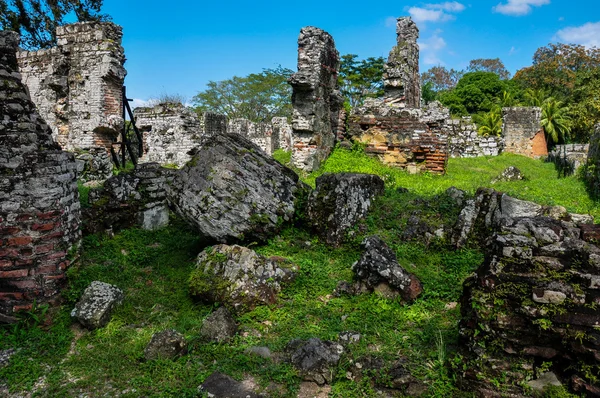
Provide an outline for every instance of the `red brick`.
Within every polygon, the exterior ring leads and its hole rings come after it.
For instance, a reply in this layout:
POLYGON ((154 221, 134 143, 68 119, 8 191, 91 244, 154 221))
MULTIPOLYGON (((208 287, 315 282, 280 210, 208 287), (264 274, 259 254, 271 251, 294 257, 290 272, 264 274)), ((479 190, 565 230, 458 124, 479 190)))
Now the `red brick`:
POLYGON ((13 281, 7 281, 8 284, 19 289, 33 289, 38 287, 38 283, 36 283, 36 281, 29 279, 31 280, 13 281))
POLYGON ((9 227, 4 227, 0 228, 0 235, 14 235, 21 231, 20 228, 13 226, 9 227))
POLYGON ((57 275, 52 275, 44 276, 44 279, 47 281, 60 280, 65 278, 65 275, 63 274, 59 274, 57 275))
POLYGON ((15 237, 8 240, 8 244, 11 246, 23 246, 27 245, 31 243, 33 239, 31 237, 27 236, 23 236, 21 237, 15 237))
POLYGON ((17 292, 0 292, 0 300, 11 300, 9 299, 16 300, 22 300, 24 296, 23 293, 17 292))
POLYGON ((57 231, 44 235, 39 239, 45 241, 50 240, 56 238, 60 238, 64 236, 64 231, 57 231))
POLYGON ((40 245, 35 247, 35 253, 38 254, 42 254, 50 252, 54 247, 54 244, 50 243, 48 244, 40 245))
POLYGON ((19 251, 15 249, 11 248, 10 249, 6 249, 0 250, 0 258, 14 257, 18 257, 19 255, 19 251))
POLYGON ((28 270, 26 269, 17 269, 19 270, 1 271, 0 272, 0 279, 5 278, 20 278, 28 276, 28 270))
POLYGON ((46 265, 38 267, 35 270, 35 274, 37 275, 41 275, 50 274, 56 272, 57 268, 57 265, 55 264, 48 264, 50 265, 46 265))
POLYGON ((59 269, 64 271, 65 270, 67 269, 70 264, 70 261, 66 260, 66 261, 60 263, 59 265, 59 269))
POLYGON ((33 219, 33 215, 29 214, 20 214, 16 219, 17 222, 28 221, 32 219, 33 219))
POLYGON ((49 231, 55 228, 55 226, 59 225, 59 223, 49 223, 43 224, 35 223, 34 225, 33 223, 32 229, 35 231, 49 231))
POLYGON ((42 220, 46 220, 56 218, 62 215, 62 212, 57 210, 53 211, 44 213, 39 213, 37 216, 38 219, 42 220))
POLYGON ((14 265, 13 261, 9 260, 0 260, 0 268, 12 267, 14 265))
POLYGON ((67 255, 68 254, 64 251, 59 251, 61 252, 58 252, 50 254, 47 256, 46 257, 47 260, 52 260, 66 257, 67 255))
POLYGON ((27 266, 31 266, 34 264, 34 260, 32 259, 20 259, 15 261, 15 266, 22 267, 27 266))
POLYGON ((22 305, 17 305, 13 306, 13 312, 28 311, 32 309, 33 305, 31 304, 26 304, 22 305))

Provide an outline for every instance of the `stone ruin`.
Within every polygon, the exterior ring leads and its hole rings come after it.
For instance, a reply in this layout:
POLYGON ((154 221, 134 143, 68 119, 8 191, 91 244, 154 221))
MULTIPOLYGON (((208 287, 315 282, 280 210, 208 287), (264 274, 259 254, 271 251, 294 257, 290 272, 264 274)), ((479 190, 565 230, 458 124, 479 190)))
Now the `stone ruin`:
POLYGON ((503 128, 502 135, 504 139, 505 152, 514 153, 533 158, 537 158, 548 155, 547 144, 544 131, 541 125, 541 108, 537 107, 512 107, 502 109, 503 123, 503 128))
POLYGON ((121 45, 122 35, 122 28, 112 23, 84 22, 58 27, 56 31, 58 46, 46 50, 17 52, 18 62, 23 81, 29 90, 32 100, 39 110, 41 115, 51 127, 54 139, 63 149, 71 151, 99 147, 110 148, 123 124, 122 111, 122 89, 126 72, 123 66, 125 61, 124 50, 121 45))
POLYGON ((205 112, 202 116, 180 104, 159 104, 153 107, 141 107, 134 110, 135 123, 143 136, 144 154, 138 161, 143 162, 155 162, 165 165, 172 165, 181 167, 191 159, 195 149, 200 145, 203 138, 221 133, 237 133, 247 138, 256 144, 268 155, 272 155, 274 151, 281 148, 287 150, 291 149, 291 128, 285 117, 274 117, 270 123, 257 123, 244 119, 227 120, 225 116, 209 112, 205 112))
POLYGON ((17 63, 18 35, 12 32, 0 31, 0 71, 1 79, 0 113, 3 117, 0 121, 0 322, 16 322, 14 315, 18 311, 31 309, 33 304, 42 304, 54 301, 65 280, 65 270, 77 256, 80 237, 80 207, 76 179, 76 166, 73 154, 62 151, 54 139, 50 128, 39 115, 22 82, 17 63))
POLYGON ((403 104, 410 108, 419 108, 421 104, 421 94, 419 66, 419 47, 417 43, 419 36, 419 30, 417 26, 410 17, 401 17, 397 19, 396 31, 397 35, 397 45, 392 48, 385 66, 383 75, 385 96, 390 102, 403 104))
POLYGON ((336 131, 343 100, 339 92, 337 78, 340 64, 339 55, 332 36, 321 29, 309 26, 301 29, 298 41, 298 72, 293 75, 289 81, 293 89, 292 99, 293 113, 292 125, 293 133, 293 140, 292 161, 295 166, 303 170, 310 171, 316 170, 329 155, 336 141, 336 131))

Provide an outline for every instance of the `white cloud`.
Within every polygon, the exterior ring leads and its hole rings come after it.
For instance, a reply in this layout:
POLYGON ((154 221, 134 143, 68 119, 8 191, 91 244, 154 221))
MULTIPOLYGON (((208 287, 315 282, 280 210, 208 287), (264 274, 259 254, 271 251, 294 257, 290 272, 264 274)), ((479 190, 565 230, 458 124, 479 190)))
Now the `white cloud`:
POLYGON ((143 107, 147 107, 152 106, 155 104, 156 100, 152 99, 146 100, 135 98, 130 103, 131 108, 143 107))
POLYGON ((519 51, 518 49, 517 49, 513 46, 512 46, 509 52, 509 55, 513 55, 519 51))
POLYGON ((579 44, 588 47, 600 47, 600 22, 592 23, 591 22, 577 27, 568 27, 558 31, 555 36, 559 41, 572 44, 579 44))
POLYGON ((463 11, 466 7, 462 4, 455 1, 452 2, 448 2, 432 4, 427 4, 422 7, 412 7, 408 8, 408 12, 416 23, 433 22, 443 22, 455 19, 455 16, 449 13, 457 13, 463 11))
POLYGON ((425 5, 425 8, 436 10, 436 9, 443 10, 449 12, 462 12, 465 8, 465 6, 458 2, 455 1, 451 2, 447 2, 436 4, 429 4, 425 5))
POLYGON ((505 15, 516 16, 521 16, 529 14, 534 6, 540 6, 550 4, 550 0, 508 0, 507 3, 500 3, 493 8, 494 12, 500 13, 505 15))
POLYGON ((439 56, 439 52, 445 48, 446 48, 447 44, 443 37, 439 35, 443 32, 440 30, 436 30, 433 35, 426 39, 420 41, 419 45, 423 59, 423 63, 426 65, 444 65, 439 56))

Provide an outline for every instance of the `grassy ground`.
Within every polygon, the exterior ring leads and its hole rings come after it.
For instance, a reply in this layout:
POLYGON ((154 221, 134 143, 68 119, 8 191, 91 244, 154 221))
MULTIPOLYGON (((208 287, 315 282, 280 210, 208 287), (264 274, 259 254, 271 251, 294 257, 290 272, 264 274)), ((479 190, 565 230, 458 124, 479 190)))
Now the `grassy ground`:
POLYGON ((295 396, 300 380, 290 366, 245 354, 247 347, 261 345, 279 352, 290 339, 316 337, 335 340, 341 331, 361 332, 362 340, 351 348, 340 364, 332 386, 332 397, 367 397, 376 395, 368 377, 357 383, 346 379, 346 373, 354 360, 370 354, 390 361, 405 357, 410 370, 427 388, 425 397, 471 396, 458 390, 446 364, 456 349, 459 308, 452 304, 459 300, 462 282, 484 259, 478 250, 452 251, 443 241, 423 242, 401 240, 408 217, 416 213, 435 227, 453 224, 459 211, 442 192, 453 185, 472 193, 480 186, 485 186, 508 165, 515 165, 523 171, 529 181, 499 184, 495 187, 523 199, 532 199, 544 204, 560 204, 573 211, 600 215, 598 208, 587 197, 581 183, 574 178, 558 179, 552 165, 516 156, 505 155, 495 158, 451 160, 446 176, 413 176, 383 166, 359 152, 337 150, 320 171, 306 178, 310 184, 323 172, 353 171, 379 174, 386 179, 386 193, 377 202, 371 215, 357 226, 355 238, 339 249, 329 249, 304 230, 290 227, 265 244, 251 246, 260 253, 287 257, 301 267, 299 277, 284 290, 277 305, 260 307, 238 318, 240 333, 232 342, 225 344, 203 343, 198 338, 201 323, 214 307, 193 301, 188 294, 188 280, 196 256, 202 248, 196 234, 178 221, 160 231, 126 230, 112 238, 89 236, 85 238, 80 262, 69 270, 69 283, 63 307, 49 314, 41 308, 24 315, 19 324, 0 329, 0 349, 19 348, 8 367, 0 368, 0 384, 5 384, 15 396, 34 390, 38 396, 113 396, 198 397, 197 386, 216 369, 238 379, 252 375, 262 386, 277 383, 282 396, 295 396), (420 278, 424 286, 424 294, 410 306, 374 294, 335 298, 332 293, 339 280, 352 281, 351 264, 360 257, 359 244, 363 237, 377 233, 395 250, 402 265, 420 278), (117 285, 126 292, 126 300, 105 328, 91 332, 80 329, 70 319, 69 312, 85 287, 95 279, 117 285), (143 362, 143 350, 153 333, 171 327, 184 334, 190 343, 190 354, 173 361, 143 362), (398 192, 397 187, 408 187, 409 193, 398 192))

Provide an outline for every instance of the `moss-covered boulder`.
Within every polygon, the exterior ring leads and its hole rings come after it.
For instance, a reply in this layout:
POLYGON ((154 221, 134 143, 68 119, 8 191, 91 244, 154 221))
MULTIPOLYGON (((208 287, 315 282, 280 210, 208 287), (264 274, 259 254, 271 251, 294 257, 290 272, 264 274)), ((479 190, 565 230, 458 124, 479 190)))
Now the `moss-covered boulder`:
POLYGON ((208 303, 222 303, 237 314, 254 309, 258 305, 272 304, 276 302, 278 293, 281 291, 283 284, 290 282, 295 278, 298 268, 287 260, 274 257, 268 258, 260 255, 248 248, 236 245, 231 246, 220 244, 206 249, 198 255, 196 268, 191 274, 189 284, 191 294, 208 303))
POLYGON ((249 239, 263 241, 276 234, 284 224, 293 220, 297 204, 307 188, 293 171, 283 166, 265 153, 251 141, 237 134, 218 134, 205 139, 192 160, 183 168, 177 171, 169 188, 169 200, 179 214, 206 237, 220 243, 238 243, 249 239))

